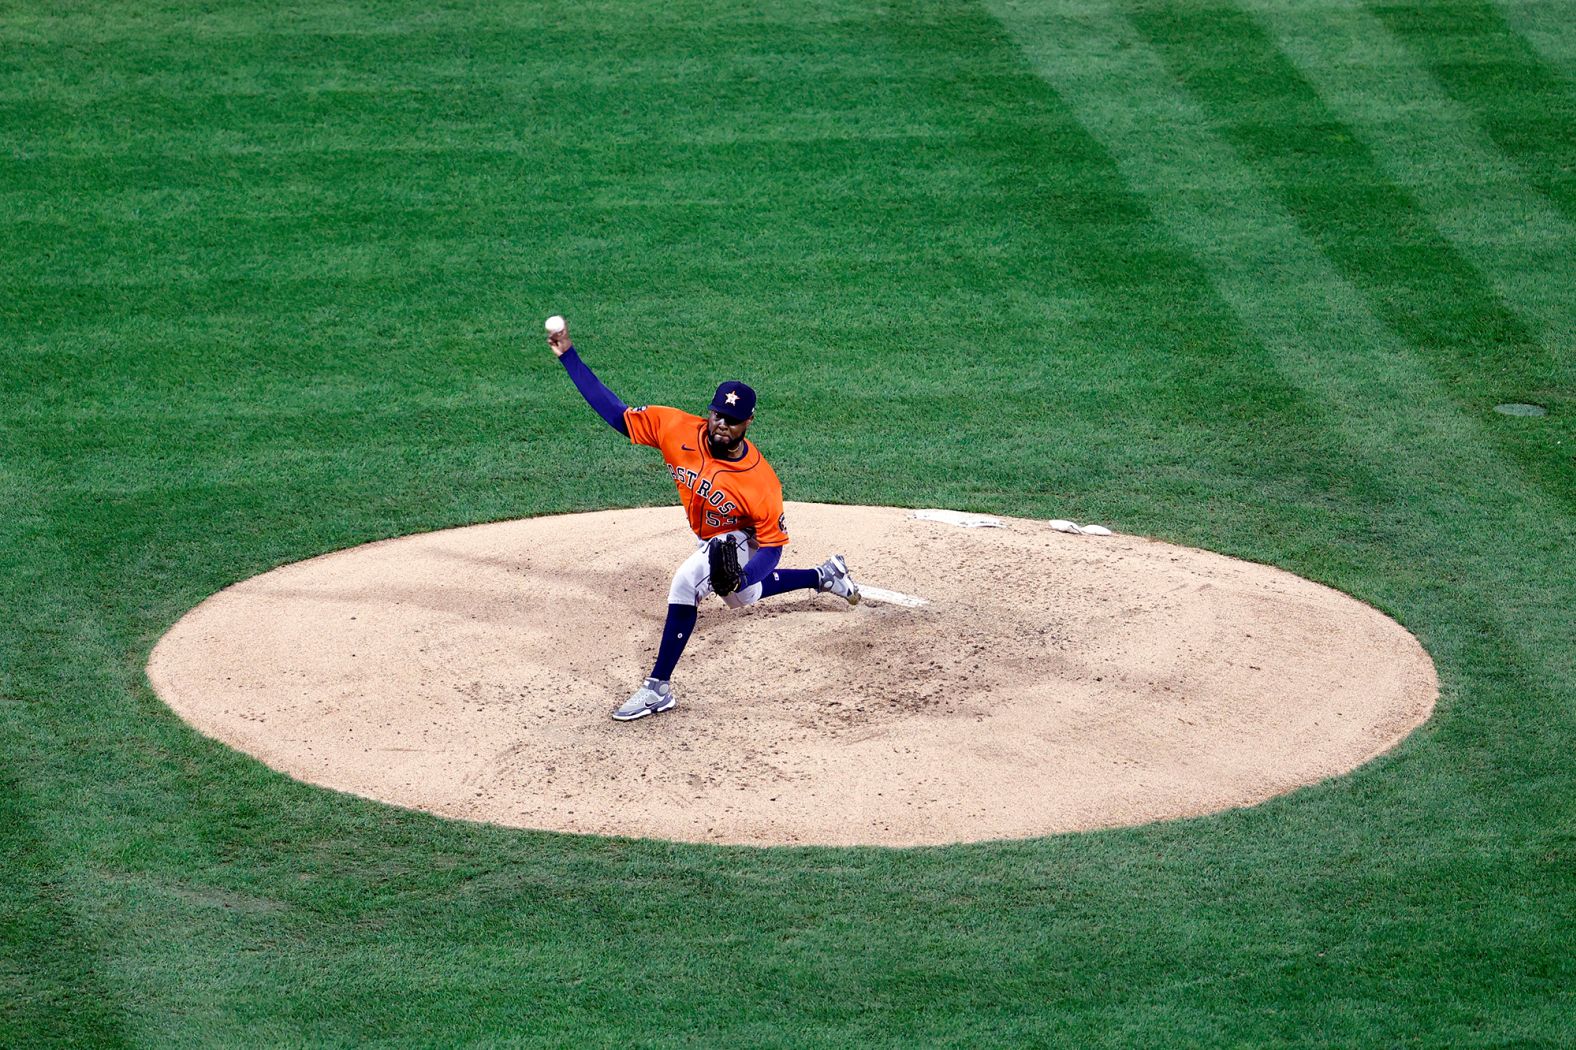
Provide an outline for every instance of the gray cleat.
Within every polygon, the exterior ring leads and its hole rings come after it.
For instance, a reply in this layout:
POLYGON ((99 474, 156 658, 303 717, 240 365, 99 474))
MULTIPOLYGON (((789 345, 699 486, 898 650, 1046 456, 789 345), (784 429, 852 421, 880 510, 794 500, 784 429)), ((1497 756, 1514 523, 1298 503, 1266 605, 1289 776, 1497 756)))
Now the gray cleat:
POLYGON ((849 573, 844 556, 836 553, 818 568, 819 580, 817 590, 823 593, 832 593, 846 599, 850 605, 857 605, 861 598, 860 589, 849 573))
POLYGON ((668 681, 647 678, 639 689, 621 706, 613 712, 612 718, 623 721, 638 719, 649 715, 667 711, 676 706, 676 699, 668 681))

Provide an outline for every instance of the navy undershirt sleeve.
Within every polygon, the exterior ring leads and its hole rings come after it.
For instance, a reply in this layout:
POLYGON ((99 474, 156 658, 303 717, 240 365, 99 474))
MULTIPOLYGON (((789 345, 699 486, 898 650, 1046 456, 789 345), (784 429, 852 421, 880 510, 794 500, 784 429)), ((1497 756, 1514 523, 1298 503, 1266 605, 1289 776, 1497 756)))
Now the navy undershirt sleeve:
POLYGON ((744 568, 743 587, 748 587, 760 582, 778 566, 782 552, 782 547, 762 547, 756 551, 744 568))
POLYGON ((582 396, 607 424, 626 437, 630 436, 623 416, 628 406, 609 390, 579 358, 572 345, 559 359, 582 396))

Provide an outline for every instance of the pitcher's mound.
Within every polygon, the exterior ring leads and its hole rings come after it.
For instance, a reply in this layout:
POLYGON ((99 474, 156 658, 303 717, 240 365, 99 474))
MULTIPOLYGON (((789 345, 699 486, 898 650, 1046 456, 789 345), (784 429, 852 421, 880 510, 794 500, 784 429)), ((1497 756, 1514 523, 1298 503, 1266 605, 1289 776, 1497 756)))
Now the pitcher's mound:
POLYGON ((1350 769, 1388 749, 1428 717, 1438 691, 1431 661, 1409 632, 1370 607, 1283 571, 1138 538, 1063 535, 1042 522, 1003 518, 1008 527, 975 529, 915 518, 901 509, 790 504, 787 567, 809 566, 840 551, 861 583, 926 599, 917 607, 796 592, 736 613, 709 598, 675 679, 677 709, 628 724, 608 717, 650 670, 672 571, 694 548, 677 508, 638 509, 515 521, 390 540, 284 567, 224 590, 183 618, 154 648, 148 674, 158 694, 197 728, 305 781, 443 815, 532 828, 734 844, 935 844, 1032 836, 1195 815, 1253 803, 1350 769))

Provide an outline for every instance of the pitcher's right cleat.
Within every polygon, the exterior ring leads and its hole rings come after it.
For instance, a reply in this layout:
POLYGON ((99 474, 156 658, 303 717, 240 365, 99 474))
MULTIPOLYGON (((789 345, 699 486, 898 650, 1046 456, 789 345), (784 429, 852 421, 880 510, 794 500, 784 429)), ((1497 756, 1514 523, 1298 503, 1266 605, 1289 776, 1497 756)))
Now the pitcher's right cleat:
POLYGON ((861 598, 860 589, 849 573, 844 556, 838 553, 818 567, 819 579, 817 590, 823 593, 832 593, 846 599, 850 605, 857 605, 861 598))
POLYGON ((665 712, 676 706, 676 698, 673 693, 669 682, 648 677, 639 689, 621 706, 613 712, 612 719, 624 721, 638 719, 648 715, 665 712))

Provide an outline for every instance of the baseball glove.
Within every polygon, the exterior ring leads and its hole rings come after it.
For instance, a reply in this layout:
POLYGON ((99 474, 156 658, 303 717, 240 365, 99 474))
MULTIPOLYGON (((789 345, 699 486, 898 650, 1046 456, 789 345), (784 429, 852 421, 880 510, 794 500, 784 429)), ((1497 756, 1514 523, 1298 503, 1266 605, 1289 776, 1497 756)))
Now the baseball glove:
POLYGON ((708 551, 711 586, 718 596, 726 596, 739 589, 742 583, 743 573, 738 561, 738 542, 734 537, 712 538, 709 544, 708 551))

